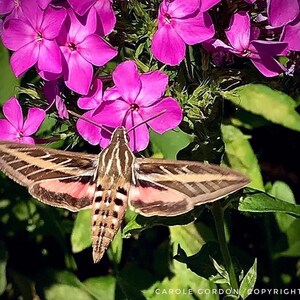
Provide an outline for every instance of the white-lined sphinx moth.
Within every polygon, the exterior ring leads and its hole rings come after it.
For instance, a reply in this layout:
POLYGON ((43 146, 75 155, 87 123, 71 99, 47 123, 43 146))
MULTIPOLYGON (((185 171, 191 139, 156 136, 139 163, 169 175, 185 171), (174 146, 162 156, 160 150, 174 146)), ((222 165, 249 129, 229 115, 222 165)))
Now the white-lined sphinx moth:
POLYGON ((94 262, 99 262, 123 221, 128 204, 143 216, 176 216, 192 210, 195 206, 215 201, 247 185, 249 181, 246 177, 232 170, 213 165, 196 162, 143 158, 136 158, 129 147, 125 128, 119 127, 113 132, 110 145, 97 155, 92 155, 58 150, 32 145, 27 145, 14 143, 0 142, 0 169, 16 182, 27 187, 31 195, 42 202, 53 206, 65 208, 71 211, 77 211, 92 207, 92 233, 93 256, 94 262))

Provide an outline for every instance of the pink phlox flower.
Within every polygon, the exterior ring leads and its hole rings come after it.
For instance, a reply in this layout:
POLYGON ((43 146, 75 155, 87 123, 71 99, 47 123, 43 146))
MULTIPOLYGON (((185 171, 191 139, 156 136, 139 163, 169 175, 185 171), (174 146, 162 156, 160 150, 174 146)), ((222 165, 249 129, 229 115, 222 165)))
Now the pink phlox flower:
POLYGON ((274 27, 280 27, 285 25, 295 20, 300 13, 300 0, 290 0, 286 1, 280 0, 267 0, 267 12, 268 16, 269 24, 274 27))
POLYGON ((49 108, 53 106, 55 104, 58 114, 59 118, 63 119, 67 119, 70 117, 69 116, 65 102, 61 94, 61 88, 62 84, 61 80, 55 80, 51 81, 47 81, 44 86, 43 90, 44 90, 45 99, 47 100, 49 104, 49 108))
POLYGON ((288 49, 291 51, 300 51, 300 14, 299 17, 292 22, 285 26, 281 35, 280 40, 280 41, 289 43, 288 44, 288 49))
POLYGON ((26 120, 24 121, 22 110, 20 104, 16 98, 10 98, 3 106, 3 113, 6 119, 0 119, 0 140, 16 142, 30 144, 35 144, 34 138, 31 137, 39 128, 44 120, 46 115, 44 110, 37 108, 29 108, 28 113, 26 120))
POLYGON ((25 18, 19 19, 9 19, 4 22, 3 35, 2 37, 4 45, 9 49, 15 51, 11 57, 10 61, 12 69, 17 77, 21 75, 31 67, 36 64, 37 68, 42 71, 54 73, 59 73, 62 71, 61 54, 59 48, 55 39, 59 33, 62 24, 66 16, 66 11, 64 8, 56 9, 49 7, 44 11, 38 6, 36 2, 28 0, 22 0, 22 8, 25 18))
MULTIPOLYGON (((101 80, 95 77, 88 94, 79 98, 77 103, 79 108, 86 110, 88 111, 82 115, 87 119, 93 120, 97 122, 97 120, 94 120, 94 114, 96 110, 101 104, 104 100, 114 100, 119 98, 120 96, 116 88, 109 88, 103 92, 103 84, 101 80)), ((90 123, 83 120, 84 119, 79 119, 76 124, 79 134, 87 141, 93 145, 101 144, 99 145, 108 145, 110 139, 110 135, 104 130, 90 123)))
MULTIPOLYGON (((157 132, 161 134, 178 126, 182 119, 182 111, 177 101, 170 97, 163 97, 168 83, 168 76, 161 71, 157 71, 141 74, 138 71, 136 64, 132 61, 127 61, 118 65, 113 74, 113 79, 116 86, 109 90, 107 97, 94 112, 92 118, 97 123, 114 128, 123 126, 128 130, 138 124, 142 124, 129 133, 130 142, 130 146, 133 151, 140 151, 145 149, 149 142, 149 133, 147 125, 157 132), (147 121, 146 125, 141 123, 147 121)), ((107 139, 101 139, 99 130, 95 130, 90 132, 86 131, 83 138, 88 139, 98 140, 101 147, 106 147, 109 142, 107 139)))
POLYGON ((67 18, 57 39, 64 57, 63 64, 63 74, 66 86, 72 90, 83 95, 88 93, 92 81, 93 73, 93 65, 98 66, 102 66, 117 55, 117 51, 98 35, 94 33, 96 29, 96 14, 94 10, 90 10, 88 14, 84 16, 76 16, 72 9, 69 9, 67 18))
POLYGON ((100 36, 104 36, 112 32, 116 22, 116 17, 112 7, 112 0, 89 0, 85 1, 79 0, 68 0, 68 1, 77 14, 81 16, 85 14, 89 9, 95 9, 97 17, 97 28, 95 33, 99 34, 100 36))
POLYGON ((0 15, 7 15, 5 18, 6 20, 11 19, 19 19, 24 17, 23 14, 22 7, 21 9, 21 4, 22 0, 1 0, 0 3, 0 15))
POLYGON ((152 41, 152 45, 151 49, 154 56, 160 61, 169 65, 178 65, 184 58, 186 49, 186 45, 193 45, 209 39, 214 35, 215 31, 212 21, 206 10, 220 1, 213 0, 207 1, 191 0, 165 0, 160 4, 158 16, 158 29, 154 35, 152 41))
POLYGON ((226 31, 226 35, 229 42, 229 46, 222 41, 217 39, 211 39, 211 46, 218 51, 221 50, 228 51, 240 57, 249 58, 254 65, 264 76, 269 77, 276 76, 284 71, 285 69, 274 57, 278 55, 286 55, 287 43, 272 41, 268 41, 258 40, 259 32, 256 28, 251 28, 250 22, 250 18, 247 12, 241 12, 243 11, 234 14, 231 20, 229 28, 226 31))

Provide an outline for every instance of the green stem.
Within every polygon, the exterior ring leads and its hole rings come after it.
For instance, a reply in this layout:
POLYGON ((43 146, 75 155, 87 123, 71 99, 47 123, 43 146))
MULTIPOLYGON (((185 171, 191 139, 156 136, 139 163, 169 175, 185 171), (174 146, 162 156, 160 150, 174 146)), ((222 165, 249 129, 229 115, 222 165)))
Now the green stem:
POLYGON ((238 289, 238 283, 234 269, 234 268, 230 254, 228 249, 226 240, 225 236, 224 223, 224 211, 222 206, 221 205, 220 201, 218 201, 213 204, 211 209, 214 219, 217 235, 218 240, 223 259, 223 262, 227 271, 228 272, 231 286, 234 289, 238 289))

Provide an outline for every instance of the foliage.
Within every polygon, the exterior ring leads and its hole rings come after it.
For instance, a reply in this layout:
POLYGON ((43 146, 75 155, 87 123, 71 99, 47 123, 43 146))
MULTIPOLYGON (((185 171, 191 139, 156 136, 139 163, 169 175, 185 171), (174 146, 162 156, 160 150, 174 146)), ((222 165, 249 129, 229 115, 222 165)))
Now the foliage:
MULTIPOLYGON (((79 89, 90 88, 90 82, 84 82, 85 87, 79 87, 82 73, 70 83, 66 78, 67 70, 54 85, 60 92, 52 102, 45 98, 43 74, 35 64, 39 77, 32 67, 21 79, 16 79, 11 71, 8 47, 0 46, 0 101, 1 107, 11 97, 18 95, 24 114, 33 109, 46 110, 47 116, 34 142, 48 142, 48 146, 63 149, 72 147, 79 151, 99 152, 95 148, 82 140, 76 129, 76 118, 69 116, 66 107, 84 114, 83 108, 99 113, 98 122, 105 108, 102 101, 112 91, 121 90, 113 70, 126 60, 131 60, 139 84, 145 73, 162 76, 169 84, 158 87, 162 92, 159 99, 177 100, 182 107, 183 119, 178 128, 161 134, 150 129, 150 145, 141 153, 148 157, 197 160, 229 166, 250 178, 251 182, 248 187, 213 204, 198 207, 189 213, 175 217, 143 217, 128 209, 122 230, 118 233, 104 257, 98 264, 93 264, 91 250, 91 212, 87 209, 76 214, 44 205, 31 197, 26 190, 0 173, 0 299, 70 299, 74 300, 113 299, 246 299, 254 288, 259 294, 264 289, 270 289, 270 296, 275 298, 275 289, 299 290, 300 264, 300 220, 299 157, 300 138, 299 91, 299 60, 297 52, 281 53, 270 50, 270 57, 262 52, 258 53, 263 61, 275 60, 275 55, 283 55, 274 69, 263 72, 263 65, 257 65, 257 56, 246 57, 237 46, 231 44, 230 32, 223 32, 234 20, 231 16, 241 10, 257 15, 262 12, 266 15, 266 5, 276 5, 269 1, 208 1, 212 6, 203 8, 203 15, 210 13, 209 24, 214 24, 217 38, 226 41, 220 50, 210 38, 201 47, 202 37, 193 36, 197 42, 184 41, 185 57, 177 56, 178 63, 168 63, 168 45, 161 45, 167 52, 161 53, 158 46, 161 41, 157 36, 157 22, 161 28, 167 26, 161 18, 157 21, 158 8, 161 1, 113 1, 113 10, 117 18, 114 31, 101 33, 111 44, 105 45, 110 53, 101 63, 87 62, 95 68, 94 76, 102 80, 101 89, 97 90, 99 103, 93 107, 85 108, 79 104, 84 97, 95 100, 94 95, 79 95, 79 89), (156 50, 151 53, 151 40, 156 33, 156 50), (278 77, 270 77, 276 68, 278 77)), ((284 27, 280 42, 288 43, 294 47, 289 32, 298 28, 296 17, 290 17, 290 21, 281 20, 284 27)), ((277 31, 257 23, 269 47, 280 43, 266 38, 279 35, 277 31)), ((165 121, 169 129, 179 125, 169 116, 165 121)), ((247 52, 257 42, 249 38, 247 52)), ((269 15, 270 24, 281 21, 269 15)), ((77 1, 68 1, 75 8, 77 1)), ((155 130, 157 124, 147 124, 155 130)), ((19 71, 20 65, 11 66, 19 71)), ((158 13, 166 13, 166 7, 158 13)), ((150 105, 156 105, 157 97, 150 105)), ((245 13, 235 16, 243 18, 245 13)), ((61 68, 58 61, 55 68, 61 68)), ((169 45, 172 53, 174 45, 169 45)), ((181 37, 188 33, 180 32, 181 37)))

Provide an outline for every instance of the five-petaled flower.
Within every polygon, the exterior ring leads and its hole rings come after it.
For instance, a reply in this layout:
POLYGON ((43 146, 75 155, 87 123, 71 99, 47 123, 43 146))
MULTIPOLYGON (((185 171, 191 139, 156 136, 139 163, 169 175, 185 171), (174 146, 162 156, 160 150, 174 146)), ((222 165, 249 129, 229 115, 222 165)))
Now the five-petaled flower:
MULTIPOLYGON (((182 121, 182 111, 177 101, 170 97, 163 97, 168 81, 168 76, 161 71, 157 71, 141 74, 138 71, 136 64, 132 61, 128 61, 119 64, 113 73, 113 79, 115 86, 108 90, 105 97, 97 108, 93 107, 92 112, 89 116, 94 121, 100 124, 114 128, 119 126, 123 126, 128 130, 137 125, 135 129, 129 132, 130 146, 133 151, 140 151, 145 149, 149 142, 149 134, 147 124, 155 131, 161 134, 168 130, 175 128, 182 121)), ((88 124, 85 120, 80 120, 77 125, 78 131, 85 139, 94 144, 100 143, 100 147, 106 147, 109 142, 108 138, 101 136, 102 131, 94 125, 88 124)))
POLYGON ((61 54, 59 48, 55 39, 59 33, 63 22, 66 16, 66 12, 65 8, 55 9, 49 6, 44 12, 35 1, 26 0, 22 0, 22 9, 24 17, 20 19, 11 19, 5 20, 4 24, 2 40, 4 45, 9 49, 15 51, 11 58, 11 66, 17 78, 31 67, 36 65, 38 69, 43 72, 48 72, 57 74, 61 73, 62 69, 61 54))
POLYGON ((284 67, 273 57, 286 54, 287 43, 281 42, 258 40, 259 31, 255 28, 251 28, 250 18, 247 12, 241 11, 233 15, 229 27, 226 31, 226 35, 230 45, 225 44, 222 40, 214 39, 209 42, 216 50, 222 50, 231 52, 240 57, 249 58, 254 65, 264 76, 269 77, 276 76, 284 71, 284 67))
POLYGON ((69 9, 67 18, 57 39, 64 57, 63 72, 66 86, 75 92, 85 95, 88 93, 92 80, 93 74, 93 65, 98 66, 102 66, 117 55, 117 51, 107 43, 98 35, 94 33, 96 29, 96 13, 94 10, 90 10, 86 16, 77 16, 72 9, 69 9))
POLYGON ((158 29, 154 35, 152 41, 152 54, 160 61, 169 65, 178 65, 184 58, 186 49, 186 45, 193 45, 202 42, 211 38, 215 33, 213 24, 209 14, 204 12, 221 0, 205 0, 200 3, 199 0, 164 0, 159 7, 158 20, 158 29))
POLYGON ((10 98, 3 106, 3 113, 6 119, 0 119, 0 140, 10 141, 22 143, 33 144, 35 143, 34 138, 31 137, 39 128, 45 118, 45 111, 41 109, 37 108, 29 108, 28 113, 26 120, 24 121, 22 110, 20 104, 16 98, 10 98))

